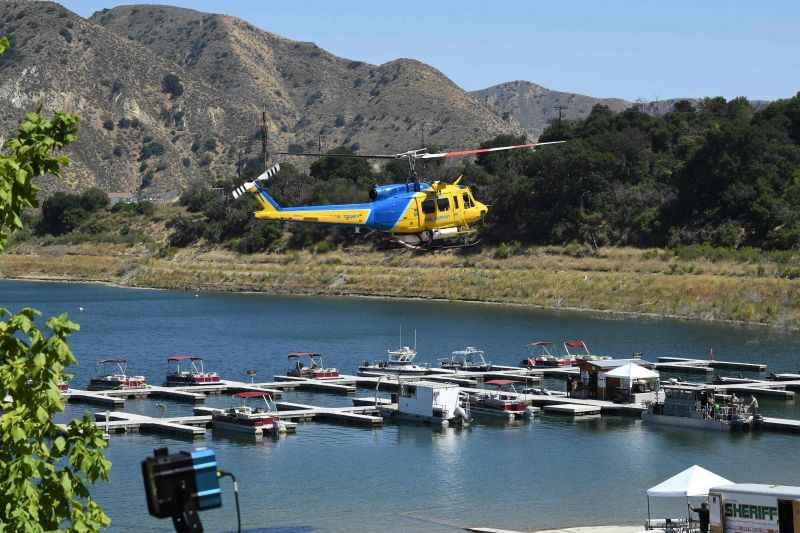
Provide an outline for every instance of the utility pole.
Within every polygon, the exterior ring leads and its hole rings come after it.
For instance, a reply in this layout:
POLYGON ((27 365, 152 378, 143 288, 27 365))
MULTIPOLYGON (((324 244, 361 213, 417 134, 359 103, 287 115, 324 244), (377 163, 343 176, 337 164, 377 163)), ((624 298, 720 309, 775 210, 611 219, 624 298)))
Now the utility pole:
POLYGON ((562 111, 568 109, 568 107, 563 106, 559 104, 559 105, 554 106, 554 108, 558 113, 558 119, 559 129, 561 128, 562 116, 562 111))
POLYGON ((267 168, 267 161, 268 155, 267 151, 268 145, 267 115, 266 103, 263 108, 262 115, 262 147, 263 167, 263 171, 266 172, 267 168))

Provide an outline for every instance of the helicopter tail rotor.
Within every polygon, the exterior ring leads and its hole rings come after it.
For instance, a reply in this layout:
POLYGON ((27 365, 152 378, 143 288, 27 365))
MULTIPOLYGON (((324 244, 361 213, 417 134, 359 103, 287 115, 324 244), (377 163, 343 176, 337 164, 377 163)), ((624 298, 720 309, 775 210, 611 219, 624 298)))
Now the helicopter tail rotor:
POLYGON ((280 170, 280 164, 275 164, 250 182, 246 182, 232 191, 233 198, 237 199, 245 193, 255 188, 257 183, 261 181, 266 181, 271 177, 277 174, 280 170))

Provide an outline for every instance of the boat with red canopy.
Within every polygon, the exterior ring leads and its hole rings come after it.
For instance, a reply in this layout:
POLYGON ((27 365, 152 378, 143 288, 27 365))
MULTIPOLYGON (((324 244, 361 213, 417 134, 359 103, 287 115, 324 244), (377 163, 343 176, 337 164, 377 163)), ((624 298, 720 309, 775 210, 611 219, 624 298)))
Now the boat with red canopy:
POLYGON ((113 358, 96 361, 96 375, 91 378, 88 389, 93 391, 100 390, 120 390, 142 388, 147 386, 146 378, 140 375, 136 376, 127 376, 127 359, 121 358, 113 358))
POLYGON ((535 411, 519 394, 516 390, 514 381, 505 379, 497 379, 484 382, 483 384, 492 388, 470 393, 470 408, 472 413, 494 416, 500 416, 512 420, 532 415, 535 411))
POLYGON ((275 432, 280 425, 277 415, 277 410, 268 392, 246 391, 235 394, 234 398, 242 399, 242 404, 212 414, 212 427, 216 429, 259 436, 271 432, 275 432), (263 399, 265 407, 247 405, 247 401, 258 398, 263 399))
POLYGON ((199 385, 216 384, 220 383, 220 376, 215 372, 205 371, 203 358, 195 356, 183 355, 178 355, 168 358, 168 364, 175 364, 175 369, 167 373, 166 382, 166 386, 192 386, 199 385))
MULTIPOLYGON (((536 341, 529 344, 530 354, 527 358, 521 361, 521 366, 526 367, 552 367, 571 366, 575 364, 575 360, 572 356, 564 357, 558 357, 553 355, 549 349, 554 345, 549 341, 536 341)), ((575 341, 566 341, 570 343, 575 341)))
POLYGON ((314 352, 292 352, 288 354, 289 367, 287 371, 287 375, 296 377, 300 377, 314 379, 324 379, 337 378, 340 376, 336 368, 327 368, 323 367, 322 354, 314 352))

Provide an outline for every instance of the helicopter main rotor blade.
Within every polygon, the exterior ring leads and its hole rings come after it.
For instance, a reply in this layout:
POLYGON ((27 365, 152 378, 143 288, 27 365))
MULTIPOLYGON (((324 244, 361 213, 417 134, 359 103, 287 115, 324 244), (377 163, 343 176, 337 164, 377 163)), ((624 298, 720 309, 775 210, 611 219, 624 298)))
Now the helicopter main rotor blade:
POLYGON ((501 147, 483 148, 435 153, 426 153, 415 156, 420 159, 448 158, 455 157, 462 157, 500 151, 519 149, 532 149, 538 146, 563 143, 567 141, 549 141, 551 142, 531 143, 520 145, 505 146, 501 147))
POLYGON ((295 152, 277 152, 281 155, 303 156, 314 157, 336 157, 353 158, 376 159, 397 159, 402 158, 403 154, 396 155, 380 154, 369 155, 367 154, 362 155, 362 154, 320 153, 307 153, 303 152, 299 153, 295 152))

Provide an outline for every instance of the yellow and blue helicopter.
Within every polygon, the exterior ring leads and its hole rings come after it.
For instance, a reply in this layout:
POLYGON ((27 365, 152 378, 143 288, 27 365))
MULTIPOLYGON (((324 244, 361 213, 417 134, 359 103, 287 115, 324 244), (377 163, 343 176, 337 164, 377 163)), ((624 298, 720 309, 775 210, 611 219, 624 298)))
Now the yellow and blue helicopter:
POLYGON ((475 199, 469 187, 460 183, 463 175, 451 183, 436 181, 429 183, 420 181, 416 169, 416 161, 471 156, 500 151, 522 149, 534 149, 539 146, 564 142, 554 141, 509 146, 430 153, 425 148, 396 154, 368 155, 352 154, 286 153, 281 154, 300 156, 406 160, 409 164, 410 178, 404 183, 374 186, 370 192, 371 202, 362 203, 287 207, 280 206, 268 193, 265 187, 266 181, 280 170, 280 165, 276 164, 254 179, 236 188, 233 192, 235 200, 247 192, 253 193, 262 207, 254 216, 259 219, 353 225, 387 233, 394 242, 413 249, 432 249, 446 242, 460 241, 459 247, 475 244, 476 226, 488 212, 489 207, 475 199))

